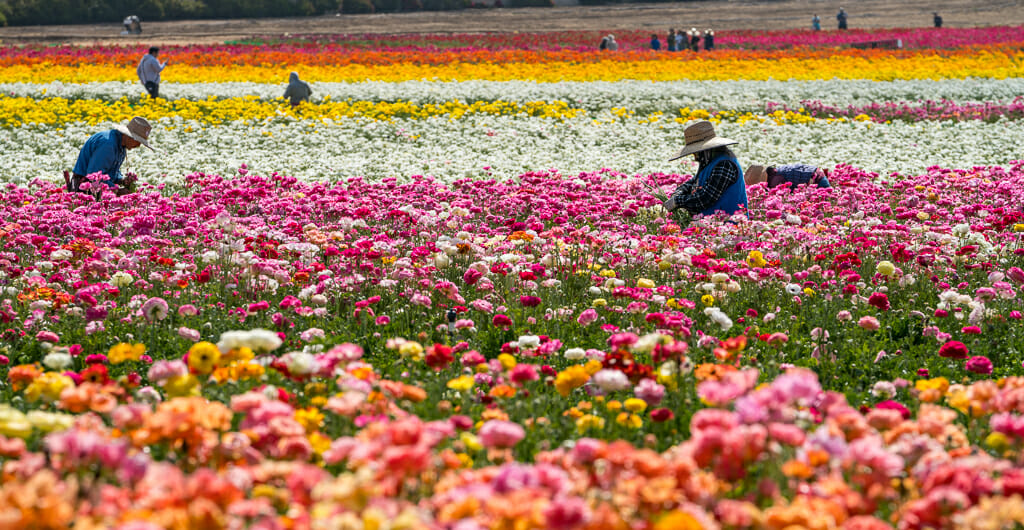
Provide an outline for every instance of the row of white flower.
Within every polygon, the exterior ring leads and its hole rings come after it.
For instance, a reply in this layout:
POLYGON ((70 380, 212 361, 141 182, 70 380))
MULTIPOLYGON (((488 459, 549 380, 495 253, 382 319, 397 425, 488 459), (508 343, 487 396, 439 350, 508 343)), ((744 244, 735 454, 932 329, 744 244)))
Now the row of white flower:
MULTIPOLYGON (((312 83, 314 103, 328 97, 334 100, 375 101, 407 101, 417 103, 437 103, 455 100, 466 101, 564 101, 591 112, 623 107, 641 113, 668 111, 685 107, 717 110, 764 111, 766 101, 799 106, 801 101, 821 101, 834 106, 858 105, 889 101, 952 100, 957 102, 1010 101, 1024 93, 1024 78, 1005 79, 925 80, 880 82, 861 80, 793 81, 706 81, 652 82, 637 81, 541 83, 522 81, 499 82, 487 81, 444 82, 414 81, 397 83, 379 82, 347 83, 312 83)), ((0 84, 0 94, 24 97, 61 97, 73 99, 102 99, 141 98, 146 94, 138 82, 115 82, 76 84, 53 82, 44 84, 24 83, 0 84)), ((198 99, 255 96, 262 99, 282 97, 284 85, 256 83, 206 83, 184 84, 165 83, 161 88, 161 95, 168 98, 198 99)))
MULTIPOLYGON (((230 124, 211 128, 178 119, 163 119, 156 123, 151 138, 159 152, 138 149, 130 153, 124 170, 134 170, 146 181, 176 182, 191 172, 230 174, 244 162, 260 173, 278 172, 309 180, 333 180, 356 176, 372 179, 431 175, 448 181, 460 178, 510 178, 528 171, 555 169, 567 174, 606 168, 628 174, 692 172, 693 164, 667 161, 683 144, 684 125, 668 119, 649 123, 636 119, 600 121, 587 117, 562 121, 527 117, 478 115, 452 121, 441 118, 385 122, 366 119, 345 119, 327 124, 309 121, 276 121, 258 125, 230 124)), ((742 163, 777 164, 799 162, 830 166, 848 164, 882 174, 921 172, 930 165, 960 168, 1005 163, 1021 157, 1020 145, 1024 144, 1024 121, 1003 121, 991 124, 978 121, 875 124, 867 122, 825 123, 786 125, 756 122, 720 124, 719 134, 740 141, 735 149, 742 163)), ((27 182, 35 178, 59 181, 60 171, 73 167, 80 147, 90 135, 106 127, 71 123, 63 127, 29 127, 0 130, 0 182, 27 182)))

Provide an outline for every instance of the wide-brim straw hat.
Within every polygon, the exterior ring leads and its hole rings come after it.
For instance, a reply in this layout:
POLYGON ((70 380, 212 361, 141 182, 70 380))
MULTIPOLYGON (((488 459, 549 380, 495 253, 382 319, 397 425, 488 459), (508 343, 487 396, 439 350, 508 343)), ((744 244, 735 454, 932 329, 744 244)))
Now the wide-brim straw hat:
POLYGON ((148 142, 148 138, 152 129, 150 123, 145 119, 141 117, 134 117, 127 125, 115 124, 114 128, 120 132, 129 136, 151 150, 156 151, 148 142))
POLYGON ((749 186, 767 181, 766 167, 762 165, 751 165, 746 171, 744 175, 744 181, 747 186, 749 186))
POLYGON ((668 160, 672 161, 697 152, 738 143, 738 141, 722 137, 717 136, 712 123, 707 121, 700 121, 687 127, 684 131, 684 138, 685 144, 684 148, 668 160))

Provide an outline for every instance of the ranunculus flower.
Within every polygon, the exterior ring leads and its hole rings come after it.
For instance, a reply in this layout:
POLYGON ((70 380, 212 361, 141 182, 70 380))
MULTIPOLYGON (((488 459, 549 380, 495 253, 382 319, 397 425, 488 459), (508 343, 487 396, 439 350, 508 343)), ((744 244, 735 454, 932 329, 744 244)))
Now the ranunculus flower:
POLYGON ((959 359, 965 359, 968 357, 969 351, 966 345, 959 341, 948 341, 941 346, 939 350, 939 356, 946 358, 959 359))
POLYGON ((521 296, 520 299, 521 304, 525 307, 535 307, 541 304, 541 298, 534 296, 521 296))
POLYGON ((993 367, 992 363, 986 356, 972 356, 966 363, 965 368, 970 372, 983 375, 988 375, 992 373, 993 367))
POLYGON ((517 423, 501 420, 489 420, 480 428, 479 435, 480 443, 484 446, 490 448, 509 448, 513 447, 521 440, 525 437, 525 431, 523 427, 517 423))
POLYGON ((888 297, 885 293, 875 292, 870 295, 868 299, 868 304, 879 309, 883 311, 888 311, 890 308, 890 303, 888 297))
POLYGON ((876 317, 870 316, 863 316, 858 321, 858 326, 865 330, 872 331, 878 330, 880 327, 880 323, 876 317))
POLYGON ((650 415, 653 421, 657 422, 661 422, 668 421, 674 418, 674 413, 670 409, 666 408, 658 408, 651 411, 650 415))
POLYGON ((512 326, 512 319, 508 316, 504 314, 496 314, 492 320, 492 324, 496 327, 507 328, 512 326))

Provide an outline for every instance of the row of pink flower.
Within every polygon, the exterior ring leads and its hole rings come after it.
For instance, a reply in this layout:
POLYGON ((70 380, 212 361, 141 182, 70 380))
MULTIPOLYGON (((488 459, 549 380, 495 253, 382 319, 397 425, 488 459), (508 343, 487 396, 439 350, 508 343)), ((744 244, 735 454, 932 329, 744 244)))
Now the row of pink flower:
MULTIPOLYGON (((1008 102, 977 102, 958 103, 951 100, 906 102, 884 102, 865 105, 850 105, 843 107, 829 105, 819 101, 801 101, 799 111, 818 118, 850 118, 865 115, 877 122, 896 121, 954 120, 952 121, 981 120, 990 122, 1002 119, 1017 120, 1024 118, 1024 96, 1019 96, 1008 102)), ((766 112, 797 110, 786 105, 770 102, 765 107, 766 112)))
MULTIPOLYGON (((594 50, 601 37, 610 32, 566 32, 557 34, 537 33, 471 35, 466 34, 421 36, 363 35, 310 36, 308 41, 290 41, 256 46, 239 44, 166 46, 163 53, 181 64, 198 65, 232 62, 285 64, 299 62, 305 64, 316 59, 330 63, 356 57, 360 63, 393 62, 403 58, 431 54, 443 60, 452 56, 471 57, 499 52, 507 55, 522 51, 555 53, 594 50)), ((904 49, 942 49, 997 45, 1012 45, 1024 42, 1024 29, 1018 25, 980 28, 907 29, 832 31, 724 31, 715 33, 715 48, 722 50, 779 50, 798 47, 833 48, 880 40, 901 41, 904 49)), ((49 62, 73 64, 78 61, 99 64, 134 64, 146 51, 146 47, 98 46, 77 47, 0 46, 0 67, 26 63, 49 62)), ((651 31, 613 31, 622 51, 649 51, 651 31)), ((664 49, 667 27, 658 31, 664 49)))
MULTIPOLYGON (((1005 26, 966 28, 910 28, 833 30, 825 20, 825 31, 811 31, 809 16, 807 29, 758 31, 750 30, 716 30, 714 34, 715 48, 738 49, 780 49, 805 46, 814 47, 838 47, 858 43, 888 40, 900 40, 904 48, 930 48, 939 49, 991 44, 1024 42, 1024 26, 1005 26)), ((388 48, 395 45, 445 49, 523 49, 542 50, 556 48, 593 49, 603 36, 613 33, 621 48, 648 48, 652 34, 658 35, 664 52, 668 29, 688 32, 693 28, 680 24, 668 22, 662 27, 651 30, 572 31, 547 33, 419 35, 344 34, 340 35, 295 35, 286 39, 272 36, 261 37, 268 42, 283 41, 291 44, 321 46, 332 44, 377 48, 388 48)), ((703 37, 705 30, 713 28, 697 27, 703 37)))

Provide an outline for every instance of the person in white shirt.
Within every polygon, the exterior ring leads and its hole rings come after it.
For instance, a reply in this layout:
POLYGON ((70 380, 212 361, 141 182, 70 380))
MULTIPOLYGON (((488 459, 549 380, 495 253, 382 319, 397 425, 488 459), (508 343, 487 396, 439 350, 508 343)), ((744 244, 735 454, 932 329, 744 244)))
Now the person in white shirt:
POLYGON ((159 89, 160 78, 160 74, 167 64, 167 61, 160 63, 157 58, 159 51, 159 47, 151 47, 148 54, 144 55, 137 68, 137 73, 140 80, 149 94, 153 98, 157 98, 159 89))

